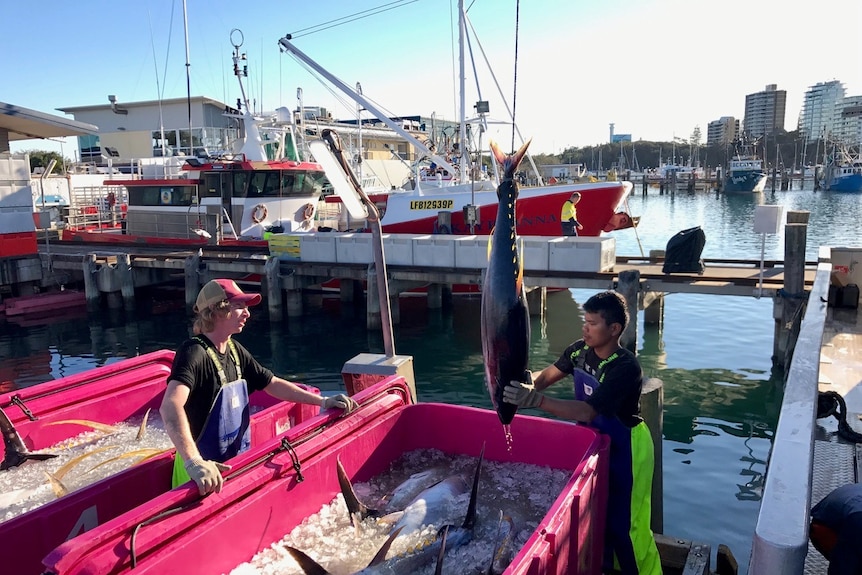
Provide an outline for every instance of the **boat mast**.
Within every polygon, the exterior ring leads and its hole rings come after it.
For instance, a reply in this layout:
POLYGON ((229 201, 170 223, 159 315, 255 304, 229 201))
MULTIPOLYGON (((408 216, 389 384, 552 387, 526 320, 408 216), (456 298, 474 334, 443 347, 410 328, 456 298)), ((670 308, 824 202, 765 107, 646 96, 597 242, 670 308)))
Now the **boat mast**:
POLYGON ((324 69, 316 62, 297 48, 288 40, 292 38, 288 35, 279 40, 279 45, 299 59, 325 78, 349 97, 360 104, 388 127, 397 133, 430 158, 436 163, 454 175, 457 171, 447 160, 434 153, 424 144, 397 123, 393 121, 366 98, 352 89, 339 79, 324 69))
POLYGON ((459 16, 458 20, 459 26, 459 89, 460 93, 459 102, 460 109, 459 114, 460 125, 459 130, 460 143, 459 146, 460 160, 459 164, 460 170, 459 183, 463 184, 467 182, 467 163, 468 165, 466 145, 467 140, 466 121, 465 66, 465 60, 464 47, 466 30, 465 29, 465 17, 463 0, 458 0, 458 4, 459 16))
POLYGON ((186 0, 183 0, 184 33, 185 39, 186 62, 187 82, 187 103, 188 113, 189 135, 189 148, 188 155, 193 155, 194 145, 193 147, 192 114, 190 88, 190 61, 189 40, 188 29, 187 8, 187 4, 186 0))

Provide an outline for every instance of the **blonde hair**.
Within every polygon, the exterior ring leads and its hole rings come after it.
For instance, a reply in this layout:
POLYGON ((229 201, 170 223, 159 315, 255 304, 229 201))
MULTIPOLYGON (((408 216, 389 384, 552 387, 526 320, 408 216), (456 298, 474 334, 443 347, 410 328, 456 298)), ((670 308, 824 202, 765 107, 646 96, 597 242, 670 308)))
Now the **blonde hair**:
POLYGON ((207 307, 200 311, 198 311, 194 320, 193 329, 195 335, 211 332, 215 327, 215 323, 217 319, 227 317, 230 311, 230 304, 226 299, 212 306, 207 307))

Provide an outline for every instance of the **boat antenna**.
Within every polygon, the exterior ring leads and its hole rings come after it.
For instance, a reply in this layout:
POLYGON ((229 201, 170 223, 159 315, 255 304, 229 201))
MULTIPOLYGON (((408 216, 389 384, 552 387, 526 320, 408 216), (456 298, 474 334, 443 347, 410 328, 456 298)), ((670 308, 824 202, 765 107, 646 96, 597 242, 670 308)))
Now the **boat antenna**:
MULTIPOLYGON (((151 45, 153 53, 153 57, 157 88, 157 95, 159 111, 160 137, 160 145, 163 159, 166 155, 164 122, 163 118, 162 99, 163 95, 160 83, 159 78, 153 34, 149 10, 147 10, 148 16, 148 22, 151 34, 151 45)), ((170 32, 169 32, 168 43, 168 53, 170 48, 170 32)), ((169 31, 170 31, 173 25, 169 26, 169 31)), ((173 10, 172 15, 171 20, 173 17, 173 10)))
POLYGON ((186 60, 185 64, 186 68, 187 84, 187 104, 188 114, 189 136, 189 150, 188 155, 193 155, 194 141, 192 129, 192 113, 190 89, 190 61, 189 40, 188 29, 187 8, 187 4, 186 0, 183 0, 184 35, 185 39, 185 46, 186 60))

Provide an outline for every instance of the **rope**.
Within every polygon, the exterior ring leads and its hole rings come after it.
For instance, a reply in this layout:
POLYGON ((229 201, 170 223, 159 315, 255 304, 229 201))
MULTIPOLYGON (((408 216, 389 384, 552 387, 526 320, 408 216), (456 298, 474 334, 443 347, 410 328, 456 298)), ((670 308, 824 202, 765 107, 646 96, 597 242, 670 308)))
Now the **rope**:
POLYGON ((828 417, 834 415, 838 421, 838 435, 848 441, 855 443, 862 443, 862 434, 852 429, 847 420, 847 411, 846 404, 843 397, 835 391, 828 391, 826 392, 819 392, 817 406, 817 419, 828 417))
POLYGON ((512 130, 512 142, 511 149, 515 151, 515 137, 516 133, 515 122, 515 116, 517 97, 517 80, 518 62, 519 30, 519 16, 520 0, 517 0, 516 5, 515 41, 514 60, 513 96, 512 105, 512 119, 513 123, 512 130))

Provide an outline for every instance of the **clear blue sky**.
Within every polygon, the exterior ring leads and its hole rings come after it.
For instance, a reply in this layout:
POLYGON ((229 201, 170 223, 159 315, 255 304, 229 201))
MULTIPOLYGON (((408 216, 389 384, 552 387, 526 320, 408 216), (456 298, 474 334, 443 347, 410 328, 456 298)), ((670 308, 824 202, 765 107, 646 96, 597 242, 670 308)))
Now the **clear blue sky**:
MULTIPOLYGON (((608 124, 614 121, 616 133, 631 133, 634 139, 670 141, 674 136, 687 138, 698 125, 705 136, 708 122, 723 116, 743 117, 745 96, 773 83, 787 92, 786 130, 795 129, 804 92, 810 85, 835 79, 844 83, 848 95, 862 95, 862 3, 857 0, 821 0, 799 4, 780 0, 522 0, 520 6, 516 104, 516 120, 523 136, 535 139, 531 151, 548 153, 608 141, 608 124)), ((336 117, 353 117, 353 104, 343 104, 291 58, 279 53, 277 41, 287 33, 295 33, 294 44, 352 87, 360 81, 365 94, 394 115, 431 115, 456 120, 455 0, 259 0, 251 2, 187 0, 192 96, 204 95, 232 104, 239 94, 231 69, 230 30, 242 29, 249 58, 249 84, 258 108, 297 107, 296 88, 303 87, 303 104, 328 107, 336 117), (365 18, 307 35, 299 31, 378 7, 387 8, 365 18)), ((166 98, 187 96, 182 0, 79 0, 75 2, 48 0, 34 9, 32 2, 8 1, 2 7, 6 69, 0 101, 55 114, 57 108, 106 103, 110 93, 121 102, 166 98)), ((468 15, 509 103, 513 100, 516 0, 466 0, 468 15)), ((492 117, 503 119, 507 114, 488 75, 481 76, 482 98, 490 101, 492 117)), ((60 149, 48 142, 13 143, 13 149, 60 149)), ((510 146, 511 127, 494 128, 490 136, 510 146)), ((479 98, 468 70, 468 107, 479 98)), ((68 138, 65 150, 74 149, 74 138, 68 138)), ((483 60, 477 44, 473 45, 475 58, 483 60)))

